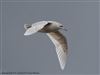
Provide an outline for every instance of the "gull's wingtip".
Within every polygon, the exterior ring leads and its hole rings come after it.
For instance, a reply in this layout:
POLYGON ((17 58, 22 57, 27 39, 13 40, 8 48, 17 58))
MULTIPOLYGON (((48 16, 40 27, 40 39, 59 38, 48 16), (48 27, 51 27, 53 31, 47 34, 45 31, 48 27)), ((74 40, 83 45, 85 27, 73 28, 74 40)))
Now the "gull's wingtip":
POLYGON ((29 34, 25 32, 24 35, 24 36, 28 36, 29 34))
POLYGON ((61 69, 64 70, 65 66, 61 66, 61 69))
POLYGON ((27 36, 25 33, 24 36, 27 36))
POLYGON ((28 36, 25 34, 24 32, 24 36, 28 36))

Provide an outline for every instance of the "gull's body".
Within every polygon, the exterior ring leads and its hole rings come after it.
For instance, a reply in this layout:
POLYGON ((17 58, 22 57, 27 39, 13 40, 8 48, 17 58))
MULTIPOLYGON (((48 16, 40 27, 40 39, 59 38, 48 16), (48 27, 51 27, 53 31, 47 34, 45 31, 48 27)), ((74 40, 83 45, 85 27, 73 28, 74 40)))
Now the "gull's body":
POLYGON ((58 57, 60 64, 62 70, 63 70, 66 64, 67 57, 68 51, 67 41, 66 40, 64 36, 57 30, 62 29, 63 29, 62 23, 61 25, 60 23, 53 21, 39 21, 41 22, 37 22, 31 25, 32 26, 28 25, 24 25, 24 26, 26 30, 25 35, 24 33, 25 36, 35 34, 33 33, 39 32, 46 33, 53 43, 54 43, 58 57))

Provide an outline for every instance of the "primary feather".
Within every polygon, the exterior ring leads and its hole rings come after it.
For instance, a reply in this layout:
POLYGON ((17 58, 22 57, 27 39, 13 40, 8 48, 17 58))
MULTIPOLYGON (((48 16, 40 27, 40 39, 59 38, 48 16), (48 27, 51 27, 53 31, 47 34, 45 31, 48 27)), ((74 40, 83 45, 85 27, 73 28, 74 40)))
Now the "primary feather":
POLYGON ((54 32, 47 33, 47 34, 54 44, 56 48, 56 50, 60 64, 62 70, 63 70, 66 64, 67 56, 68 48, 66 40, 64 36, 58 31, 54 32))
POLYGON ((32 27, 27 29, 25 33, 24 34, 25 36, 34 34, 35 33, 42 29, 48 22, 46 21, 39 21, 41 22, 37 22, 33 24, 32 23, 32 27))

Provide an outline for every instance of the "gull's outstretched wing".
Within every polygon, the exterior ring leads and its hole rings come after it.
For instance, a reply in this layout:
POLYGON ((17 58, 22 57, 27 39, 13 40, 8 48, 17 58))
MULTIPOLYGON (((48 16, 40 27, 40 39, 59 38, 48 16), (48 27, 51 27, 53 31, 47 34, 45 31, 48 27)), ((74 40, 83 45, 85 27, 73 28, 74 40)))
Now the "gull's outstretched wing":
POLYGON ((41 22, 37 22, 33 24, 32 25, 30 28, 28 28, 24 34, 25 36, 34 34, 35 33, 42 29, 47 23, 48 25, 48 22, 46 21, 39 21, 41 22))
POLYGON ((47 33, 47 34, 54 44, 56 48, 56 50, 60 64, 62 70, 63 70, 66 64, 67 56, 68 50, 67 41, 63 35, 58 31, 54 32, 47 33))

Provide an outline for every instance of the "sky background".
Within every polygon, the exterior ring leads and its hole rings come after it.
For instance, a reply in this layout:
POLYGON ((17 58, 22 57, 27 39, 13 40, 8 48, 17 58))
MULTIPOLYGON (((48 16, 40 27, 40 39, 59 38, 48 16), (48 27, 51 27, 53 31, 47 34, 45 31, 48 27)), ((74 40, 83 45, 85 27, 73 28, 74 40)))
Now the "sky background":
MULTIPOLYGON (((99 27, 99 3, 97 2, 81 2, 82 0, 75 2, 35 2, 32 0, 28 0, 32 2, 24 2, 17 0, 3 0, 2 15, 2 29, 3 33, 2 36, 3 37, 2 44, 2 70, 8 72, 38 72, 41 74, 98 74, 99 70, 99 40, 99 27), (60 67, 55 48, 53 44, 46 34, 42 33, 37 33, 31 36, 24 36, 25 29, 24 28, 24 24, 31 24, 38 21, 42 21, 43 20, 48 20, 57 21, 63 24, 68 30, 67 32, 63 31, 61 31, 66 38, 67 38, 69 50, 69 55, 65 69, 62 71, 60 67), (18 2, 14 2, 14 1, 18 1, 18 2)), ((38 0, 36 1, 41 1, 39 0, 38 0)))

